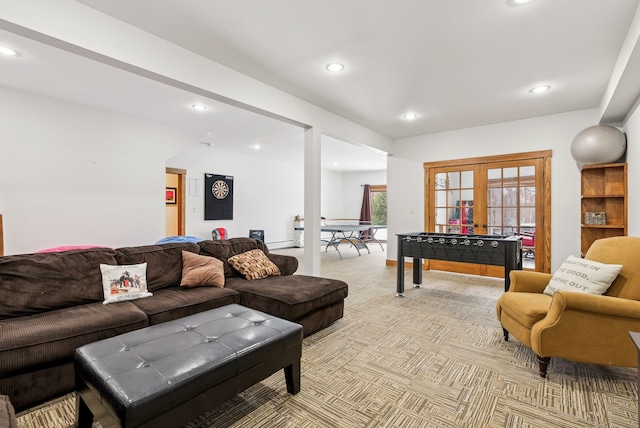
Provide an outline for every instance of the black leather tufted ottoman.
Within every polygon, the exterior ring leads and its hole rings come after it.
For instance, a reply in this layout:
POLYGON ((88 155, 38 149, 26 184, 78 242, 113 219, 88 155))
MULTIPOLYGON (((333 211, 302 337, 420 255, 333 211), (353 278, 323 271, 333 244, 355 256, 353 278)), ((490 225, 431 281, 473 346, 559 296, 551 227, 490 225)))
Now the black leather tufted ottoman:
POLYGON ((303 333, 300 325, 239 305, 233 304, 135 331, 80 347, 75 352, 76 390, 76 426, 90 427, 95 416, 104 428, 112 426, 133 427, 167 427, 182 426, 207 411, 232 398, 240 392, 283 368, 288 392, 295 395, 300 389, 300 363, 303 333))

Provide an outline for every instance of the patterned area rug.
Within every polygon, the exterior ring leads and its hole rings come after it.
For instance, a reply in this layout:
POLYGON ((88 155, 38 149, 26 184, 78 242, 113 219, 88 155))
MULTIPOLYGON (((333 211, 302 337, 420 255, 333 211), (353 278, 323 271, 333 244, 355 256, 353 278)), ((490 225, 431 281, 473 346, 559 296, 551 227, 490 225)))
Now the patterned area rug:
MULTIPOLYGON (((514 339, 504 343, 501 329, 495 315, 495 303, 503 289, 503 280, 439 272, 424 272, 422 288, 413 288, 407 271, 406 298, 395 298, 395 268, 385 266, 385 253, 372 245, 371 253, 360 256, 342 248, 344 261, 333 251, 322 252, 322 276, 344 279, 351 286, 345 309, 345 317, 328 328, 305 339, 303 345, 301 393, 288 396, 282 372, 277 373, 189 424, 188 428, 211 427, 373 427, 483 428, 487 427, 546 428, 569 427, 638 427, 636 369, 596 366, 552 359, 547 380, 539 378, 534 353, 514 339)), ((19 415, 19 427, 72 427, 75 407, 71 394, 19 415)), ((300 249, 273 251, 302 257, 300 249)))

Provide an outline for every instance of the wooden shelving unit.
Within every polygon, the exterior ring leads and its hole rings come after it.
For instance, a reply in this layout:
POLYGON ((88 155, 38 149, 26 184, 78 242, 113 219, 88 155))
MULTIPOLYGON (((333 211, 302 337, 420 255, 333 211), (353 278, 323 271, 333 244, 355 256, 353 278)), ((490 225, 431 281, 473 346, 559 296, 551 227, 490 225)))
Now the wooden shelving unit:
POLYGON ((627 163, 618 163, 616 164, 608 164, 583 166, 581 174, 581 252, 583 256, 595 240, 602 238, 627 235, 627 163), (585 216, 587 212, 598 213, 605 213, 606 224, 585 224, 585 216))

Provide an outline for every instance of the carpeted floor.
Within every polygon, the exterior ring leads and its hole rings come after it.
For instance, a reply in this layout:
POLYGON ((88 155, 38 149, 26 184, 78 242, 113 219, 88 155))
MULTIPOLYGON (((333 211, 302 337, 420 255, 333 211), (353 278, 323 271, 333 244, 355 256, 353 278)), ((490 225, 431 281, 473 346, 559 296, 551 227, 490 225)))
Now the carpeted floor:
MULTIPOLYGON (((534 354, 514 339, 504 343, 495 314, 495 302, 502 292, 503 280, 438 272, 425 272, 423 287, 414 289, 410 284, 411 274, 407 271, 406 298, 395 298, 395 268, 385 267, 385 253, 371 245, 371 254, 356 255, 355 250, 343 249, 344 261, 334 252, 322 253, 322 275, 345 280, 350 286, 343 319, 328 328, 305 339, 303 345, 301 393, 293 396, 287 394, 283 374, 279 372, 216 409, 209 411, 187 427, 293 427, 438 427, 518 427, 554 428, 561 427, 638 427, 636 369, 595 366, 553 359, 547 380, 539 377, 534 354)), ((19 427, 67 427, 73 424, 74 398, 71 394, 19 415, 19 427)), ((301 257, 300 248, 274 251, 301 257)))

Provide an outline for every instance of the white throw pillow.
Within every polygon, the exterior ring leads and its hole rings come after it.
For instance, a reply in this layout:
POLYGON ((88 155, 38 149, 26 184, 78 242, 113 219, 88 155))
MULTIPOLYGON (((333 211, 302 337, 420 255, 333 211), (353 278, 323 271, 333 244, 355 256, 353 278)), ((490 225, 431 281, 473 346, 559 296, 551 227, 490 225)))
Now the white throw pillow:
POLYGON ((146 272, 147 262, 134 265, 112 265, 100 264, 102 275, 104 298, 103 304, 107 304, 121 301, 132 300, 152 296, 152 293, 148 292, 147 285, 146 272))
POLYGON ((580 292, 600 295, 604 294, 616 278, 623 265, 605 264, 590 260, 569 256, 557 271, 555 272, 543 293, 549 295, 553 295, 555 291, 567 291, 580 292))

